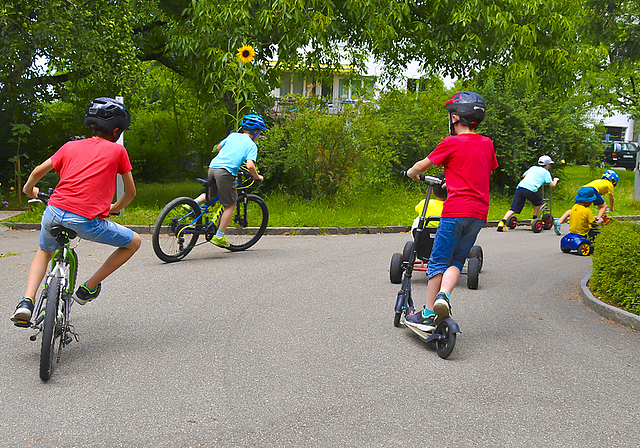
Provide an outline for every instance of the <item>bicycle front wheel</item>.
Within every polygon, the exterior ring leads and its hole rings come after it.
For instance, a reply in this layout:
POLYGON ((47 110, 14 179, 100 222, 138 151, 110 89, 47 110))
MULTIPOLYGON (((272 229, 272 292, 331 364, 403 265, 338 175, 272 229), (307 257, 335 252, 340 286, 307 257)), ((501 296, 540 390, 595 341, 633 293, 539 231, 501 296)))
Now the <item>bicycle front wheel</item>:
POLYGON ((247 194, 239 197, 232 221, 229 225, 226 231, 226 235, 230 243, 229 251, 242 251, 247 249, 254 245, 261 237, 265 233, 268 223, 269 214, 267 206, 262 198, 253 194, 247 194))
POLYGON ((53 277, 49 288, 42 333, 42 339, 40 363, 40 377, 44 382, 50 378, 52 370, 55 344, 55 332, 56 320, 58 312, 58 304, 61 299, 61 293, 62 295, 60 280, 58 277, 53 277))
POLYGON ((185 257, 192 249, 195 245, 199 235, 202 231, 202 221, 200 208, 192 198, 186 197, 179 197, 168 203, 163 209, 159 215, 154 225, 152 236, 152 243, 153 249, 157 257, 166 262, 173 262, 178 261, 185 257))

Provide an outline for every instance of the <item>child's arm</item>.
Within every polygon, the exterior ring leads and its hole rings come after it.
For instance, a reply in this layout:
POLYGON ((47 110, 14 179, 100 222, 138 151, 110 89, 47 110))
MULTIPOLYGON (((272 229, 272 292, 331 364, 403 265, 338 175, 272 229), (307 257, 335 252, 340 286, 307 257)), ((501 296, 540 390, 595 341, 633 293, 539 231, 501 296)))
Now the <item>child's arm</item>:
POLYGON ((563 214, 559 220, 559 223, 563 223, 570 215, 571 211, 571 209, 569 209, 563 214))
POLYGON ((110 213, 117 214, 131 202, 135 198, 136 194, 136 189, 131 170, 121 175, 122 176, 124 187, 124 194, 118 199, 116 203, 111 204, 110 209, 110 213))
POLYGON ((28 179, 23 188, 23 193, 29 197, 37 198, 39 192, 39 188, 35 186, 47 173, 53 169, 53 165, 50 157, 44 162, 40 165, 36 166, 30 174, 28 179))
POLYGON ((610 212, 613 212, 614 210, 614 195, 610 193, 609 196, 609 202, 610 206, 609 208, 610 212))
POLYGON ((550 187, 552 188, 556 186, 559 180, 559 178, 555 177, 557 178, 554 178, 552 182, 549 183, 550 187))
POLYGON ((247 159, 247 168, 251 173, 253 177, 255 180, 259 180, 261 183, 264 179, 264 177, 258 173, 253 160, 249 159, 247 159))
POLYGON ((416 180, 421 180, 419 175, 427 170, 432 166, 433 166, 433 162, 427 157, 422 160, 415 163, 407 172, 407 176, 416 180))

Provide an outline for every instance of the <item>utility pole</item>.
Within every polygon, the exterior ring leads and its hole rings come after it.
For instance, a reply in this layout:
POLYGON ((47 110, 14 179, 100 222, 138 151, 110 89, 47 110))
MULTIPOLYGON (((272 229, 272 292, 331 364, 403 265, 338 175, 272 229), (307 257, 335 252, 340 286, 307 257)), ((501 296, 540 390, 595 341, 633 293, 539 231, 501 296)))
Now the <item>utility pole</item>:
MULTIPOLYGON (((116 200, 119 200, 124 193, 124 183, 121 175, 117 174, 116 200)), ((117 142, 119 144, 124 145, 124 132, 121 133, 117 142)), ((124 98, 121 96, 115 96, 115 100, 123 104, 124 104, 124 98)), ((124 213, 124 207, 119 213, 121 217, 124 213)))

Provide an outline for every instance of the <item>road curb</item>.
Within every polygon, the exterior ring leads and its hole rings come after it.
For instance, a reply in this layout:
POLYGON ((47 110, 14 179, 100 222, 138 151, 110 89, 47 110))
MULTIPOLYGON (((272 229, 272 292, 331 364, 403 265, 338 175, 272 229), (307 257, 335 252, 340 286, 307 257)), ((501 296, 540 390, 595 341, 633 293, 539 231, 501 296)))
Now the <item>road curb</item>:
POLYGON ((587 286, 591 273, 590 273, 585 276, 581 282, 581 292, 584 303, 590 308, 602 316, 635 330, 640 328, 640 316, 634 314, 605 303, 595 297, 587 286))

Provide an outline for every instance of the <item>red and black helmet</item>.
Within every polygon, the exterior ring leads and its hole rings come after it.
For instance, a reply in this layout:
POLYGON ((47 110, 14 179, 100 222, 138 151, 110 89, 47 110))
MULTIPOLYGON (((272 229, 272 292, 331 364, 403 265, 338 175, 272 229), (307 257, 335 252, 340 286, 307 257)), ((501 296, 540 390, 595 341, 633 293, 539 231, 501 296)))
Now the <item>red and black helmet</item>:
POLYGON ((467 126, 475 128, 482 122, 485 116, 486 104, 483 98, 475 92, 469 91, 461 91, 456 93, 442 106, 451 113, 457 114, 461 119, 455 123, 451 123, 451 133, 454 134, 453 127, 454 125, 460 122, 467 126))

